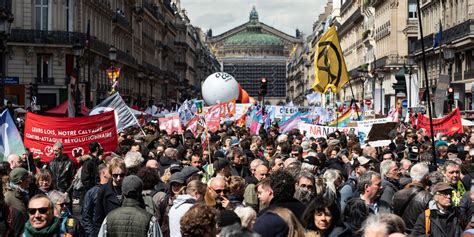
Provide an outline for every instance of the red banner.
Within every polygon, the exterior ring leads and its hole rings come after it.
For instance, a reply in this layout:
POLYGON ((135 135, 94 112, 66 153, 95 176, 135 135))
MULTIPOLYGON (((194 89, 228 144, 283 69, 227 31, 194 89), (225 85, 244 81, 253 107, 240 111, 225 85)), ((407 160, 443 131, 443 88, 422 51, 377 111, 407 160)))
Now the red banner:
MULTIPOLYGON (((455 110, 445 116, 441 118, 433 118, 433 123, 434 135, 441 133, 446 135, 450 135, 456 133, 462 133, 463 131, 459 108, 456 108, 455 110)), ((417 128, 425 128, 429 136, 431 134, 430 130, 430 126, 429 117, 425 116, 420 113, 418 116, 417 124, 417 128)))
POLYGON ((114 111, 110 111, 96 115, 72 118, 67 118, 43 116, 31 113, 27 113, 26 117, 24 133, 24 145, 36 156, 40 156, 42 162, 49 162, 53 157, 53 152, 52 147, 56 142, 60 142, 64 144, 63 152, 69 156, 75 162, 77 162, 75 156, 80 155, 88 154, 89 150, 89 144, 94 141, 99 142, 103 148, 104 152, 115 151, 118 142, 114 111))
POLYGON ((178 132, 176 133, 181 134, 183 133, 183 130, 181 126, 181 122, 179 118, 179 115, 176 114, 176 115, 170 117, 164 118, 159 118, 159 128, 160 130, 164 130, 170 135, 174 132, 178 132))
POLYGON ((221 108, 221 104, 217 104, 219 105, 215 105, 208 109, 207 113, 205 115, 206 126, 207 126, 209 131, 214 132, 215 132, 219 129, 220 121, 221 108))

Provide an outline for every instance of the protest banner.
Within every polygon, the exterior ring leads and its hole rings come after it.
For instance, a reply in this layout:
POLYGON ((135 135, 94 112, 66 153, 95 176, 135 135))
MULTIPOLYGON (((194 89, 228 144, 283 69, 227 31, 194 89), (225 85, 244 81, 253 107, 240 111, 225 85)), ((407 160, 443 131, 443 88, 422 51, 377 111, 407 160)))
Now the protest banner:
POLYGON ((214 132, 215 132, 219 129, 220 121, 221 106, 222 105, 218 104, 213 106, 206 112, 205 117, 206 125, 209 131, 214 132))
POLYGON ((171 117, 159 118, 159 129, 161 130, 165 130, 170 136, 173 132, 177 132, 178 134, 182 134, 183 132, 182 126, 181 125, 181 121, 179 117, 180 116, 176 114, 171 117))
POLYGON ((313 107, 307 106, 303 107, 297 106, 272 106, 270 107, 274 107, 275 114, 275 118, 277 118, 281 120, 285 120, 293 116, 295 113, 300 112, 300 113, 311 112, 317 108, 318 107, 313 107))
POLYGON ((73 161, 77 162, 75 157, 89 153, 89 143, 96 141, 100 143, 105 152, 110 151, 115 151, 117 144, 117 134, 114 111, 110 111, 95 115, 82 117, 68 118, 43 116, 31 113, 27 113, 26 117, 24 133, 24 141, 25 147, 29 148, 34 157, 40 156, 42 162, 49 162, 53 157, 53 146, 56 142, 60 142, 64 144, 63 153, 68 155, 73 161))
POLYGON ((315 125, 310 124, 306 123, 300 123, 298 127, 301 132, 305 133, 306 138, 307 137, 312 137, 314 138, 325 137, 325 138, 331 133, 338 131, 342 132, 346 134, 358 134, 358 130, 357 127, 334 127, 315 125))
POLYGON ((361 143, 361 146, 365 146, 365 142, 367 139, 367 137, 374 124, 386 123, 388 119, 384 118, 380 118, 382 119, 374 119, 361 121, 357 121, 358 132, 358 136, 361 143))
MULTIPOLYGON (((463 131, 459 107, 455 109, 455 110, 445 116, 441 118, 433 118, 433 125, 434 135, 441 133, 446 135, 450 135, 456 133, 461 133, 463 131)), ((429 118, 423 115, 418 114, 417 124, 417 128, 426 128, 428 135, 431 135, 429 118)))

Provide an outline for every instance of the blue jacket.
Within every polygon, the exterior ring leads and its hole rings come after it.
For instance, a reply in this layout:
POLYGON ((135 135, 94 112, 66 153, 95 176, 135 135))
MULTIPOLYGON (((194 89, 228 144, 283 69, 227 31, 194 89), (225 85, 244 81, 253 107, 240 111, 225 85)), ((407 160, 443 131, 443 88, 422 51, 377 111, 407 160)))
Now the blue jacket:
POLYGON ((97 199, 97 195, 101 186, 100 184, 93 187, 88 191, 87 192, 84 197, 81 213, 82 216, 81 223, 84 229, 85 235, 86 236, 94 236, 95 230, 94 218, 95 214, 95 204, 97 199))

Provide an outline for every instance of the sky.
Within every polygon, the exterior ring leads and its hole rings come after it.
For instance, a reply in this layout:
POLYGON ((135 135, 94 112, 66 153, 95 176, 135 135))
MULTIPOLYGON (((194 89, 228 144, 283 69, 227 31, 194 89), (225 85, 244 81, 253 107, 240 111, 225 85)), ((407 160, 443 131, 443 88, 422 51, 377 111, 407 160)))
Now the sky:
POLYGON ((293 36, 295 36, 295 30, 298 29, 308 35, 312 32, 312 26, 318 16, 323 10, 327 0, 181 0, 181 8, 185 9, 192 25, 199 27, 205 32, 212 27, 213 35, 215 36, 247 22, 249 19, 250 12, 254 4, 259 15, 259 21, 293 36))

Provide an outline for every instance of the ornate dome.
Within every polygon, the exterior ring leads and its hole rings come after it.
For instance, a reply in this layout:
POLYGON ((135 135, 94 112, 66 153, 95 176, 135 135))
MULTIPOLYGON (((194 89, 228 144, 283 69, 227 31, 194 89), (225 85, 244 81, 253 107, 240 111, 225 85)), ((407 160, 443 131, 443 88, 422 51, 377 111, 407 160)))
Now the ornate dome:
POLYGON ((230 37, 225 41, 225 45, 283 45, 283 43, 281 39, 275 36, 268 34, 260 32, 248 31, 244 31, 246 32, 242 32, 230 37))

